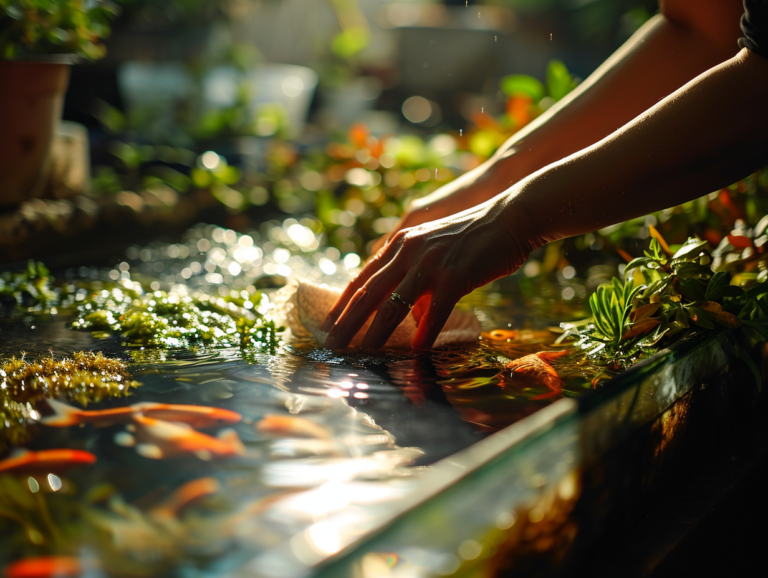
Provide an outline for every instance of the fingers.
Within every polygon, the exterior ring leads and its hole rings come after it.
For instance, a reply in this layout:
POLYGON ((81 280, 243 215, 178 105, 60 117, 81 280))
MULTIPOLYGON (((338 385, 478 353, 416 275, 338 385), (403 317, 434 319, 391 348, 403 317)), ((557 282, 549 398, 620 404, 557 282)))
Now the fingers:
POLYGON ((415 349, 431 349, 440 332, 448 319, 458 299, 451 296, 448 293, 432 293, 432 298, 426 311, 421 318, 416 335, 411 346, 415 349))
POLYGON ((405 272, 395 267, 393 262, 379 271, 374 275, 359 289, 355 293, 331 329, 324 345, 327 349, 340 349, 345 348, 376 309, 380 307, 395 289, 404 276, 405 272))
POLYGON ((367 332, 362 345, 363 349, 374 351, 382 348, 395 330, 411 311, 410 304, 415 302, 420 293, 415 283, 417 276, 409 275, 397 287, 394 292, 399 295, 400 299, 388 297, 380 306, 376 315, 367 332))
POLYGON ((322 332, 329 332, 332 328, 358 290, 364 286, 367 281, 383 267, 390 262, 396 251, 393 243, 390 243, 382 253, 369 260, 354 280, 350 282, 329 312, 321 328, 322 332))

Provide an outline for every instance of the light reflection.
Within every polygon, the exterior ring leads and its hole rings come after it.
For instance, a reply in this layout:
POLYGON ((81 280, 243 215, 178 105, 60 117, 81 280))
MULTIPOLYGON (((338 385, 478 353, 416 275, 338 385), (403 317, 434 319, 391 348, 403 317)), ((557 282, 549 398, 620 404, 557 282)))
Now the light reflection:
POLYGON ((60 478, 51 472, 47 477, 48 483, 52 490, 55 492, 59 491, 62 487, 62 482, 60 478))
POLYGON ((38 492, 40 488, 38 483, 35 478, 34 478, 30 476, 27 481, 29 488, 32 493, 36 493, 38 492))
POLYGON ((327 554, 333 554, 339 551, 341 547, 341 539, 336 527, 332 523, 326 522, 319 522, 308 529, 307 533, 313 544, 320 551, 327 554))

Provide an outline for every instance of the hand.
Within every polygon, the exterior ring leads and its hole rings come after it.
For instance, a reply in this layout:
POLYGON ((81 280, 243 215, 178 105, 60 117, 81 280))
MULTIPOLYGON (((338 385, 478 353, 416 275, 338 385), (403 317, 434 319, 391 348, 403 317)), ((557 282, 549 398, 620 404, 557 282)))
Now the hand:
POLYGON ((523 213, 504 196, 500 196, 456 215, 403 230, 394 235, 381 252, 368 262, 356 279, 351 282, 328 315, 322 330, 330 331, 324 347, 335 349, 345 348, 375 310, 379 310, 363 341, 363 348, 373 350, 383 347, 389 337, 410 311, 408 305, 413 304, 418 327, 412 346, 419 349, 430 349, 458 300, 476 288, 513 272, 523 263, 534 246, 533 238, 522 224, 528 222, 523 213), (401 297, 402 301, 389 299, 393 291, 401 297))
POLYGON ((410 204, 394 229, 389 233, 379 238, 374 244, 371 252, 375 254, 381 250, 384 245, 402 230, 450 216, 473 207, 494 197, 510 185, 509 176, 519 177, 524 175, 513 170, 512 164, 506 159, 499 160, 492 158, 487 162, 422 198, 417 199, 410 204))

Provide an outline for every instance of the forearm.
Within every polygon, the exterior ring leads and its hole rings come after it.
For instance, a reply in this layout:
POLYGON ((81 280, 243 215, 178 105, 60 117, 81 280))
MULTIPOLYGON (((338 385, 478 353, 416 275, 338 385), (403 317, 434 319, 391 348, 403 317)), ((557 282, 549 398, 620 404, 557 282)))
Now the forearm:
POLYGON ((528 214, 533 224, 531 234, 537 237, 534 246, 559 238, 583 233, 684 202, 725 186, 756 170, 768 161, 768 61, 743 49, 738 55, 700 76, 646 112, 600 142, 538 172, 500 196, 500 200, 528 214))
POLYGON ((724 61, 734 54, 739 33, 740 0, 736 0, 690 4, 668 1, 663 4, 666 14, 654 17, 632 36, 622 47, 570 94, 507 141, 494 156, 479 167, 432 194, 415 202, 411 209, 430 207, 436 219, 450 214, 457 209, 449 198, 459 196, 464 207, 477 205, 538 170, 602 139, 704 71, 724 61))
POLYGON ((728 9, 729 23, 718 36, 708 33, 707 23, 677 19, 662 15, 655 16, 575 90, 503 145, 491 161, 499 175, 507 179, 507 186, 549 164, 557 161, 599 141, 703 72, 733 56, 739 34, 740 1, 736 0, 728 9))

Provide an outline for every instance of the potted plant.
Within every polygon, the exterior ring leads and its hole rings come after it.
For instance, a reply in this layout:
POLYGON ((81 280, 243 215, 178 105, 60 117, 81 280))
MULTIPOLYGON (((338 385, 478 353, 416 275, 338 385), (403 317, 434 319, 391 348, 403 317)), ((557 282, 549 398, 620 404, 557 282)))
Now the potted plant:
POLYGON ((109 21, 115 10, 114 6, 102 0, 0 0, 0 85, 4 86, 0 94, 0 190, 0 207, 15 206, 39 192, 44 182, 50 155, 50 145, 59 120, 69 77, 69 65, 81 58, 92 60, 102 57, 106 51, 100 40, 109 34, 109 21))

